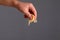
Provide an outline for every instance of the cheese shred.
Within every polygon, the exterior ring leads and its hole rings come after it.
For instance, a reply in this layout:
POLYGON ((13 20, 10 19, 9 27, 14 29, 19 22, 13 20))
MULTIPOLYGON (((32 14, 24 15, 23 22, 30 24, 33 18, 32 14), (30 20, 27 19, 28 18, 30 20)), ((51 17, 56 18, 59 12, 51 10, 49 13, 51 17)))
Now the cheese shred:
POLYGON ((37 23, 37 18, 36 20, 34 15, 32 15, 32 20, 29 19, 28 21, 28 25, 29 27, 31 23, 37 23))

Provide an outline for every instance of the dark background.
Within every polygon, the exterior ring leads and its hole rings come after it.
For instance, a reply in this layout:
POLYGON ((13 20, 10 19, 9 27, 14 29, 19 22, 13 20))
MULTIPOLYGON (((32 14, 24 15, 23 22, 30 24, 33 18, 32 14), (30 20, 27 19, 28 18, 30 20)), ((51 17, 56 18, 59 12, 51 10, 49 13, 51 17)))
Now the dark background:
POLYGON ((21 12, 16 9, 11 7, 3 6, 0 5, 0 40, 60 40, 60 0, 20 0, 23 1, 28 2, 32 2, 34 5, 38 13, 38 23, 34 24, 33 22, 29 27, 27 24, 27 19, 24 18, 21 12))

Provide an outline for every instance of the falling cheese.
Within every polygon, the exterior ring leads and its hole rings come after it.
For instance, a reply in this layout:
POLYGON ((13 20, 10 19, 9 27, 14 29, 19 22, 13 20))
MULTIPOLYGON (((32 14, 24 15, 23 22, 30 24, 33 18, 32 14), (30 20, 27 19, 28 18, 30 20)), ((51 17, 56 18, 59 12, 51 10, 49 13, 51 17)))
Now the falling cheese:
POLYGON ((32 15, 32 20, 28 20, 28 26, 32 23, 34 22, 35 24, 37 22, 37 18, 36 20, 34 15, 32 15))

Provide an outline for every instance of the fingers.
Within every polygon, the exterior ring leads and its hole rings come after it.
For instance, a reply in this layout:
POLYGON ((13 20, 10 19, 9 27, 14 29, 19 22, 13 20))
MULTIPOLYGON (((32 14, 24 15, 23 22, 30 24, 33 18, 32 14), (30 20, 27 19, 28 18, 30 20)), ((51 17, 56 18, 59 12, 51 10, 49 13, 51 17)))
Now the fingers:
POLYGON ((24 16, 24 18, 27 18, 32 19, 32 15, 27 11, 24 16))
POLYGON ((34 6, 32 5, 31 4, 30 9, 35 16, 36 19, 37 17, 37 12, 34 6))
POLYGON ((28 16, 24 15, 24 18, 28 18, 28 16))
POLYGON ((30 6, 28 10, 24 12, 26 12, 26 15, 24 15, 24 18, 27 18, 32 19, 31 13, 32 14, 36 17, 34 18, 37 19, 37 13, 35 8, 32 4, 32 6, 30 6))

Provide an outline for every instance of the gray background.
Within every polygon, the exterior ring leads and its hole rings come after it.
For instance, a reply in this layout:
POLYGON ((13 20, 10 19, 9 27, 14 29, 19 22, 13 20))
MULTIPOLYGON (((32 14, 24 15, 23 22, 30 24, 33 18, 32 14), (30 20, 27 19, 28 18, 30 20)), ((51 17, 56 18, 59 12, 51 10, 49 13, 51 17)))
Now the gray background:
POLYGON ((60 40, 60 6, 59 2, 60 2, 59 0, 20 0, 23 1, 28 2, 32 2, 36 8, 36 9, 38 13, 38 23, 34 24, 32 23, 29 27, 27 24, 27 20, 25 19, 24 18, 21 12, 16 9, 11 7, 1 6, 0 7, 0 40, 60 40))

